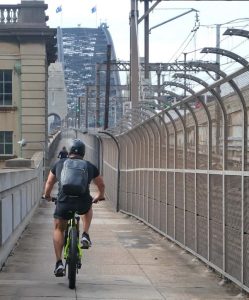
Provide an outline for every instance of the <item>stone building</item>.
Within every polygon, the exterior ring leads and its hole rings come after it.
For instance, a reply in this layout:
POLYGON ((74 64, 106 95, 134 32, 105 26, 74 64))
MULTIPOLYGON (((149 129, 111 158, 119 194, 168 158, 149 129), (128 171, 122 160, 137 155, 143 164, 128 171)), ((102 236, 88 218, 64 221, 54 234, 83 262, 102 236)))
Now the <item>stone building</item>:
POLYGON ((48 130, 49 134, 52 134, 58 130, 66 126, 67 108, 67 93, 64 76, 64 71, 62 63, 58 61, 50 64, 48 71, 49 78, 48 81, 48 130))
POLYGON ((56 29, 49 28, 46 24, 48 18, 45 13, 47 6, 43 1, 32 1, 22 0, 21 4, 13 5, 0 5, 0 167, 5 160, 16 157, 30 158, 35 151, 46 151, 48 135, 47 134, 47 104, 48 68, 51 63, 55 62, 56 58, 56 29), (24 139, 28 142, 26 146, 22 148, 17 142, 24 139))

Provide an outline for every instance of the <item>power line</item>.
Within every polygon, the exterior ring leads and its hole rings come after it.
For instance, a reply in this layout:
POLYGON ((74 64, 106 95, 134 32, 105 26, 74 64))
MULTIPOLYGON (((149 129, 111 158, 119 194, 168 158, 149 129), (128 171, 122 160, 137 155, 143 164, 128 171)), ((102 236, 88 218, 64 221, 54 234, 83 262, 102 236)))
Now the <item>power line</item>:
POLYGON ((194 26, 193 28, 185 40, 180 46, 173 56, 171 57, 169 61, 173 60, 173 57, 176 56, 177 52, 180 51, 181 47, 183 47, 184 44, 187 43, 181 53, 180 53, 176 59, 177 60, 183 53, 183 52, 187 47, 191 41, 192 41, 196 34, 198 29, 199 29, 200 25, 199 20, 199 16, 197 12, 196 11, 195 22, 194 26), (189 41, 187 42, 188 38, 190 38, 189 41), (191 33, 193 33, 191 37, 190 37, 191 33))

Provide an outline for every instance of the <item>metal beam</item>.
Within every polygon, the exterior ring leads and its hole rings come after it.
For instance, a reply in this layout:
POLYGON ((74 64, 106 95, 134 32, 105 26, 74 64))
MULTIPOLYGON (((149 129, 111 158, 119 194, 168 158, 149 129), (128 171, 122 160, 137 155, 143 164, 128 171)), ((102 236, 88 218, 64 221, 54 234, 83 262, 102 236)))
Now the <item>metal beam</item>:
POLYGON ((212 72, 216 73, 220 76, 224 78, 227 76, 226 73, 220 70, 219 64, 215 63, 211 64, 213 63, 207 64, 203 64, 202 61, 192 61, 194 62, 190 62, 187 64, 198 67, 207 72, 212 72))
MULTIPOLYGON (((175 72, 178 71, 191 71, 198 72, 203 71, 203 67, 209 67, 209 66, 215 69, 218 69, 218 65, 216 63, 205 61, 193 61, 185 63, 184 62, 166 63, 149 63, 148 66, 150 72, 155 71, 153 72, 164 71, 164 72, 171 71, 175 72)), ((130 62, 125 61, 121 61, 111 60, 111 71, 124 71, 129 72, 130 70, 130 62)), ((102 71, 106 71, 106 62, 103 62, 100 66, 100 70, 102 71)), ((145 69, 145 63, 140 63, 140 67, 142 71, 145 69)))
POLYGON ((178 82, 169 81, 165 81, 162 85, 162 92, 165 86, 175 86, 186 90, 191 94, 195 94, 195 92, 191 89, 183 84, 177 83, 178 82))
MULTIPOLYGON (((138 24, 146 17, 147 17, 152 10, 163 0, 155 0, 156 2, 156 3, 152 5, 149 9, 149 10, 146 11, 144 15, 140 18, 138 20, 138 24)), ((148 1, 149 0, 145 0, 144 2, 148 1)))
POLYGON ((130 101, 132 102, 132 106, 136 105, 138 102, 140 98, 139 79, 139 67, 138 34, 138 15, 137 0, 131 0, 130 24, 130 84, 130 101))
POLYGON ((206 47, 202 49, 201 53, 213 53, 217 54, 231 58, 245 67, 247 66, 249 62, 242 57, 230 51, 224 49, 213 47, 206 47))
POLYGON ((193 11, 197 12, 197 10, 196 10, 192 8, 186 12, 183 13, 177 16, 163 22, 150 28, 149 31, 150 34, 152 30, 160 26, 170 22, 176 19, 189 13, 193 11))
POLYGON ((223 33, 223 35, 238 36, 249 38, 249 31, 241 29, 229 28, 223 33))
POLYGON ((191 80, 195 81, 200 84, 207 88, 208 86, 208 84, 203 80, 192 75, 188 74, 183 74, 175 73, 172 77, 177 79, 178 78, 188 79, 191 80))

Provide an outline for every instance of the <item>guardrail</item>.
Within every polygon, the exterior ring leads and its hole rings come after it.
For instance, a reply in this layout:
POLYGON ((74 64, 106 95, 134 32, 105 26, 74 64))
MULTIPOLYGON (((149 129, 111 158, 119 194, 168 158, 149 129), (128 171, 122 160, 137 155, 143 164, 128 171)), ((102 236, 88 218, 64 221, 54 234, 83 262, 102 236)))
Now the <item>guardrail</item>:
POLYGON ((32 164, 26 160, 21 168, 17 168, 17 165, 23 164, 22 159, 12 160, 12 167, 8 167, 4 169, 0 169, 0 248, 0 268, 1 268, 11 252, 15 244, 30 220, 40 200, 43 187, 43 152, 38 152, 31 159, 32 164), (28 167, 26 166, 28 162, 28 167))
MULTIPOLYGON (((44 151, 35 153, 31 159, 25 159, 19 158, 6 161, 6 167, 1 169, 0 170, 0 252, 0 268, 2 267, 31 218, 40 201, 44 186, 44 179, 46 177, 47 171, 46 169, 44 178, 43 159, 44 151)), ((48 151, 46 159, 46 168, 50 164, 56 150, 61 137, 61 133, 60 131, 49 137, 48 146, 48 151)))
POLYGON ((217 271, 225 278, 229 279, 248 292, 249 288, 249 178, 248 141, 249 73, 247 68, 243 68, 235 73, 221 79, 165 109, 158 110, 158 113, 151 114, 151 107, 141 104, 140 108, 134 108, 117 126, 106 131, 110 135, 97 133, 88 137, 93 143, 98 137, 102 155, 103 174, 106 185, 106 196, 118 209, 139 219, 169 239, 190 252, 217 271))

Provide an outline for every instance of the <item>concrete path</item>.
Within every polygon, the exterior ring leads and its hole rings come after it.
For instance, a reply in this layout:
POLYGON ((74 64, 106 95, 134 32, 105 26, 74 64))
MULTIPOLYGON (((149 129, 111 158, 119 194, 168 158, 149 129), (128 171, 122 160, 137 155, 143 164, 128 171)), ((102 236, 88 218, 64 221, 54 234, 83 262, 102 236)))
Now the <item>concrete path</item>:
MULTIPOLYGON (((172 300, 224 299, 246 298, 231 284, 221 285, 222 280, 191 255, 167 240, 134 218, 115 212, 107 201, 94 205, 94 216, 90 234, 93 244, 92 248, 84 251, 82 268, 77 276, 76 290, 69 290, 67 278, 56 278, 53 273, 55 262, 52 239, 54 204, 41 199, 41 203, 32 219, 0 273, 0 300, 42 300, 46 299, 53 300, 57 299, 64 300, 74 299, 81 300, 93 299, 124 300, 159 300, 163 299, 172 300)), ((68 138, 63 138, 58 147, 58 153, 63 145, 68 146, 68 138)))
POLYGON ((120 213, 114 212, 107 201, 94 205, 94 218, 91 229, 91 238, 93 242, 91 249, 84 251, 83 266, 77 277, 77 285, 75 290, 69 290, 67 277, 57 278, 53 275, 54 263, 55 264, 52 241, 52 232, 53 228, 52 217, 54 204, 42 200, 41 204, 22 236, 5 265, 0 273, 0 300, 12 300, 21 299, 25 300, 58 299, 62 300, 75 299, 127 299, 132 300, 148 299, 153 300, 166 299, 170 300, 193 299, 234 299, 240 297, 238 289, 234 288, 232 284, 220 285, 221 280, 217 275, 210 271, 201 263, 193 259, 192 255, 182 250, 177 246, 166 240, 137 220, 120 213))

